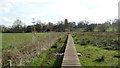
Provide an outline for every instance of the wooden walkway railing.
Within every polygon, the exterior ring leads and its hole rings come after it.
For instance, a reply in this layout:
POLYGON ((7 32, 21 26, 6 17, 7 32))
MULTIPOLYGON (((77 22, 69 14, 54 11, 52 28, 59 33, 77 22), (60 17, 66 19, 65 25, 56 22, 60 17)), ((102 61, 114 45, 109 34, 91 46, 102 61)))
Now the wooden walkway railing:
POLYGON ((77 55, 76 49, 74 44, 73 39, 71 35, 72 34, 69 34, 66 47, 63 59, 62 64, 62 66, 60 67, 64 68, 68 67, 66 68, 71 67, 69 68, 73 67, 71 68, 77 68, 75 67, 80 68, 81 65, 80 64, 79 59, 77 55))

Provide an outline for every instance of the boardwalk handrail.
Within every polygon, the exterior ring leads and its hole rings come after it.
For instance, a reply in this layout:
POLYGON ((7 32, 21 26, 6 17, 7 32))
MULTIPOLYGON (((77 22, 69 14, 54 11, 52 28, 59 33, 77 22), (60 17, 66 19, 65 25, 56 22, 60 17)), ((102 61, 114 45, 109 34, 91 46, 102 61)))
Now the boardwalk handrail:
POLYGON ((68 36, 68 38, 67 43, 64 55, 62 63, 62 67, 61 65, 62 68, 70 66, 75 67, 80 67, 80 64, 79 59, 77 55, 76 49, 74 45, 73 39, 70 33, 68 36))

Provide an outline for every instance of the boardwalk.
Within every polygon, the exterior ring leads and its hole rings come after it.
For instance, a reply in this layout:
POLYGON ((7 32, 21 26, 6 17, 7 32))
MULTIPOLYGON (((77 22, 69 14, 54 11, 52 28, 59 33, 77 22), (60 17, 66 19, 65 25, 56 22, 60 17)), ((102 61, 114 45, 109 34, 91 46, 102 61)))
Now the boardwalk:
POLYGON ((73 39, 71 35, 72 34, 69 34, 66 47, 63 59, 62 64, 62 68, 70 67, 77 68, 75 67, 80 68, 80 64, 79 59, 77 55, 76 49, 74 45, 73 39))

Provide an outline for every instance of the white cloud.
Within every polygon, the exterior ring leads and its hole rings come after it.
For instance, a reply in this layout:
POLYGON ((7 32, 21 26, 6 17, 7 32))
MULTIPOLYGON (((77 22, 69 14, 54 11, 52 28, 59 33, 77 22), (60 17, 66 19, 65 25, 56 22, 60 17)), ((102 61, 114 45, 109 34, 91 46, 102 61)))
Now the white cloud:
POLYGON ((118 13, 118 9, 117 4, 118 6, 118 0, 98 0, 100 1, 96 0, 68 0, 70 1, 66 0, 62 0, 58 1, 59 3, 49 6, 50 7, 54 8, 56 11, 58 13, 64 16, 61 17, 67 18, 69 19, 78 21, 82 19, 87 18, 91 20, 93 22, 103 22, 109 19, 117 18, 118 14, 116 13, 118 13))
POLYGON ((10 11, 13 7, 14 1, 12 0, 1 0, 0 3, 0 14, 3 14, 7 12, 11 12, 10 11))
POLYGON ((0 18, 6 22, 8 22, 13 23, 14 21, 8 18, 4 17, 0 18))
POLYGON ((2 24, 3 26, 3 24, 8 26, 13 24, 14 20, 11 19, 6 17, 0 17, 0 24, 2 24))
MULTIPOLYGON (((1 0, 0 5, 0 13, 2 17, 10 18, 15 20, 15 19, 19 18, 20 19, 24 22, 28 24, 31 24, 31 21, 33 17, 37 19, 40 19, 42 21, 46 21, 46 22, 50 21, 53 22, 63 20, 66 18, 70 20, 71 21, 77 21, 77 22, 85 18, 86 18, 92 22, 103 22, 109 19, 117 18, 118 16, 118 1, 120 0, 23 0, 25 1, 17 0, 1 0), (8 13, 7 15, 5 14, 8 13)), ((10 23, 10 20, 9 21, 10 23)))

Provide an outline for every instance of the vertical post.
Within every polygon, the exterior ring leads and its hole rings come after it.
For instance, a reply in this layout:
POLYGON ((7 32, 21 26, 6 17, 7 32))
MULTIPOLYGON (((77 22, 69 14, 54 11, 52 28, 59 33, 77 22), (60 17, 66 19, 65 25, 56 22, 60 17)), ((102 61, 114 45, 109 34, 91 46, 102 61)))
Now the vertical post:
POLYGON ((34 22, 35 19, 33 17, 33 23, 32 21, 33 25, 33 32, 32 30, 33 36, 32 41, 35 42, 35 20, 34 22))
POLYGON ((33 30, 35 33, 35 18, 33 18, 33 23, 32 21, 33 25, 34 30, 33 30))

